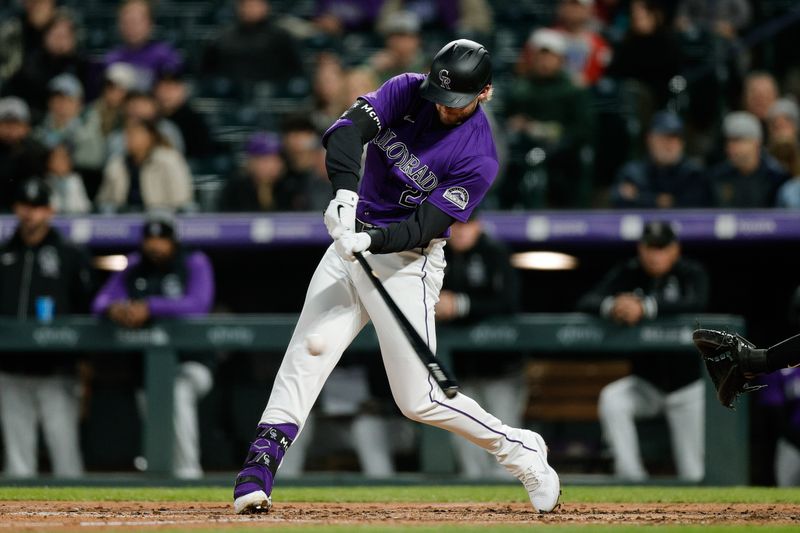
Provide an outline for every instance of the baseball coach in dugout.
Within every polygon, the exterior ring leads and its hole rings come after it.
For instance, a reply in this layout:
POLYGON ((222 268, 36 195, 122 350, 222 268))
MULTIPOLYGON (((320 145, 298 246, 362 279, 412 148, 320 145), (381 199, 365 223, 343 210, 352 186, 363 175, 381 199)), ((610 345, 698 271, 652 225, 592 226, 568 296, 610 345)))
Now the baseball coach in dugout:
POLYGON ((370 277, 370 273, 354 260, 363 253, 393 301, 433 352, 436 344, 434 310, 443 281, 445 242, 453 221, 466 222, 489 188, 499 168, 491 129, 481 105, 492 96, 490 53, 477 42, 461 39, 446 44, 433 59, 429 75, 406 73, 390 79, 377 90, 362 96, 328 129, 323 140, 327 150, 326 164, 335 195, 323 217, 333 241, 312 276, 303 308, 243 466, 234 485, 234 508, 237 513, 269 511, 275 471, 298 435, 326 379, 349 344, 368 321, 373 321, 394 399, 406 417, 454 432, 495 456, 498 462, 525 485, 533 506, 542 513, 555 509, 560 495, 560 479, 547 462, 547 448, 540 434, 506 425, 464 394, 447 395, 439 388, 370 277), (311 334, 325 339, 323 352, 312 358, 304 340, 311 334), (367 152, 360 184, 361 159, 365 143, 367 152))

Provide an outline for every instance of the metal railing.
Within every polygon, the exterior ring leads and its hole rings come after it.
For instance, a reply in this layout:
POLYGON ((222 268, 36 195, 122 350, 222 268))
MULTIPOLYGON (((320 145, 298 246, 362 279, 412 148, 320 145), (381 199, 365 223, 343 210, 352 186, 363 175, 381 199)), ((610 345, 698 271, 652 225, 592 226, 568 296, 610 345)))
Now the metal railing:
MULTIPOLYGON (((0 357, 6 352, 70 352, 109 354, 136 351, 144 352, 147 407, 143 436, 143 448, 150 473, 161 476, 171 473, 173 383, 180 350, 284 351, 296 324, 296 315, 212 315, 207 318, 158 322, 146 328, 134 330, 117 327, 106 321, 77 316, 56 319, 48 324, 0 318, 0 357)), ((561 353, 579 353, 592 358, 615 358, 659 352, 694 351, 691 334, 695 325, 744 333, 744 319, 730 315, 681 315, 649 321, 635 327, 618 326, 593 316, 570 313, 566 314, 524 314, 481 322, 467 326, 439 325, 437 356, 447 362, 454 351, 528 352, 532 356, 555 357, 561 353)), ((706 449, 715 451, 706 455, 706 484, 746 484, 748 480, 748 438, 747 401, 740 401, 736 412, 722 408, 715 399, 713 388, 707 380, 706 423, 706 449)), ((421 470, 426 473, 448 472, 452 463, 452 451, 445 431, 426 426, 421 437, 421 470)), ((379 350, 375 331, 369 325, 352 343, 350 350, 379 350)))

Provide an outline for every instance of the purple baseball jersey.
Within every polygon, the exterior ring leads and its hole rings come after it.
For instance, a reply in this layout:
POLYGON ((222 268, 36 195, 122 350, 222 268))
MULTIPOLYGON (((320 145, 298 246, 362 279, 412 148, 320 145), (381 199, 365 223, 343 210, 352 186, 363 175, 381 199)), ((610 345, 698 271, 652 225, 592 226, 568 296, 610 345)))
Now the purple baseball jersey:
POLYGON ((786 412, 790 418, 789 422, 793 428, 800 428, 800 368, 789 368, 774 372, 769 374, 761 378, 760 383, 768 385, 768 387, 759 392, 760 398, 760 402, 765 405, 775 407, 785 406, 786 412))
POLYGON ((151 41, 139 48, 132 48, 123 45, 108 52, 103 59, 105 69, 115 63, 127 63, 135 68, 139 77, 138 82, 142 88, 152 88, 157 75, 164 71, 175 71, 181 67, 183 63, 180 53, 169 43, 161 41, 151 41))
MULTIPOLYGON (((497 174, 498 160, 492 132, 486 116, 480 107, 463 123, 455 127, 444 127, 438 120, 435 104, 421 97, 419 88, 426 75, 419 74, 402 74, 387 81, 377 90, 361 97, 369 103, 363 109, 375 115, 381 131, 368 143, 363 175, 359 188, 359 200, 356 217, 363 222, 379 226, 407 219, 422 202, 427 201, 457 220, 465 222, 485 195, 497 174)), ((341 118, 326 131, 325 137, 338 128, 352 122, 341 118)))

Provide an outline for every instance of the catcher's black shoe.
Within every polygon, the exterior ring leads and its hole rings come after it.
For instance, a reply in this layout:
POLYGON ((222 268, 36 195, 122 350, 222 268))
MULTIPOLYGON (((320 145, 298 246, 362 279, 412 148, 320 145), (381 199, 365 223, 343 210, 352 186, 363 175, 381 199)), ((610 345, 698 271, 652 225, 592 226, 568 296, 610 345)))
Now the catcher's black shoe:
POLYGON ((705 329, 698 329, 693 332, 693 341, 700 352, 710 376, 716 388, 719 401, 726 407, 733 408, 733 404, 737 396, 741 393, 754 391, 764 387, 764 385, 753 385, 749 382, 758 375, 764 372, 766 357, 766 349, 758 349, 754 344, 737 334, 705 329))

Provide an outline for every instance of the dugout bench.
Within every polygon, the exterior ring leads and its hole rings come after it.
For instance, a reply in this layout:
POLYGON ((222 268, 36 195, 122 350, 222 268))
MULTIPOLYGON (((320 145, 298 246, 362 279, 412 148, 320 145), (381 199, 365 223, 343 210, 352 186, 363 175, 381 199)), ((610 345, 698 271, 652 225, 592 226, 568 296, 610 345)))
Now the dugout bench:
MULTIPOLYGON (((288 343, 296 321, 296 315, 214 315, 205 318, 161 322, 140 330, 125 329, 90 317, 59 318, 48 324, 0 318, 0 358, 4 351, 73 351, 103 353, 140 351, 144 353, 147 414, 143 432, 143 447, 150 473, 169 476, 172 452, 172 384, 177 367, 177 352, 183 350, 262 350, 282 352, 288 343)), ((468 326, 439 325, 437 355, 447 362, 452 351, 523 351, 535 354, 581 353, 594 358, 618 358, 637 353, 695 351, 690 336, 696 325, 744 333, 744 320, 737 315, 689 315, 658 319, 635 327, 618 326, 590 315, 571 313, 567 314, 521 314, 511 318, 495 319, 468 326)), ((747 397, 740 399, 734 412, 723 408, 716 399, 710 380, 706 380, 706 449, 715 451, 706 455, 706 475, 704 483, 710 485, 742 485, 748 483, 749 447, 747 397)), ((426 427, 421 436, 421 466, 424 473, 446 473, 453 461, 450 444, 444 430, 426 427)), ((367 326, 351 346, 351 350, 378 350, 377 338, 371 326, 367 326)), ((269 394, 265 386, 264 403, 269 394)))

